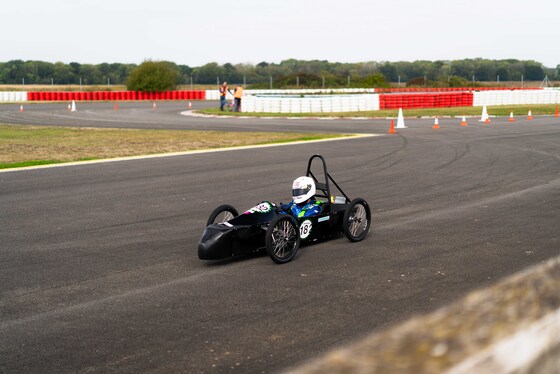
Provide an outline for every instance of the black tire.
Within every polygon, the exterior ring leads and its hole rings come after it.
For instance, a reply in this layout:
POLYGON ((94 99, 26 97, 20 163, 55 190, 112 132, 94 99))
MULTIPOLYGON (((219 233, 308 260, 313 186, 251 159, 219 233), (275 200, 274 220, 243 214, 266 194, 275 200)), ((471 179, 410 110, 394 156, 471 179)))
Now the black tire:
POLYGON ((267 253, 273 261, 279 264, 283 264, 291 261, 295 256, 300 244, 300 239, 298 227, 296 220, 292 216, 285 214, 277 216, 272 220, 267 229, 265 241, 267 253))
POLYGON ((217 207, 210 215, 207 222, 207 226, 217 223, 222 223, 227 221, 239 215, 237 211, 232 205, 225 204, 217 207))
POLYGON ((368 204, 363 198, 358 198, 351 201, 344 214, 343 223, 343 232, 350 241, 355 242, 363 240, 369 231, 371 220, 371 212, 368 204))

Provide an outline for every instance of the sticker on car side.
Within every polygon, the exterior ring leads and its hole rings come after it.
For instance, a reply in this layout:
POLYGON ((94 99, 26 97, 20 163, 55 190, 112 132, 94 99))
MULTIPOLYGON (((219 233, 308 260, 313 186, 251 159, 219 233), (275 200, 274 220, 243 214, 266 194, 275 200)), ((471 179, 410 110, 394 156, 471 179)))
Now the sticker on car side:
POLYGON ((267 202, 263 203, 262 203, 244 212, 244 214, 259 213, 266 213, 270 211, 271 211, 272 207, 270 203, 265 203, 267 202))
POLYGON ((310 234, 312 229, 312 223, 310 220, 306 220, 302 222, 300 226, 300 238, 303 239, 307 238, 310 234))

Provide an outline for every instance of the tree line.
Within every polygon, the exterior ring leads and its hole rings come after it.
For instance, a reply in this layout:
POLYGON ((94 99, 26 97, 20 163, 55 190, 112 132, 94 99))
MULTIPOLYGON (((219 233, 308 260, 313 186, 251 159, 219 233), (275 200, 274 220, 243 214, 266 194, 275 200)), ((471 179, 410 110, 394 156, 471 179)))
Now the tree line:
MULTIPOLYGON (((448 61, 378 62, 342 63, 320 60, 304 60, 288 59, 279 63, 237 64, 211 62, 199 67, 191 67, 170 62, 165 63, 174 71, 175 85, 196 84, 214 84, 226 80, 232 83, 244 83, 254 88, 309 87, 344 87, 383 86, 398 82, 412 86, 466 86, 481 82, 530 81, 542 81, 547 75, 550 80, 560 80, 560 64, 555 68, 547 68, 537 61, 509 59, 505 60, 493 60, 479 58, 448 61)), ((7 62, 0 62, 0 84, 48 84, 119 85, 125 84, 138 65, 134 64, 111 63, 89 64, 35 61, 12 60, 7 62)))

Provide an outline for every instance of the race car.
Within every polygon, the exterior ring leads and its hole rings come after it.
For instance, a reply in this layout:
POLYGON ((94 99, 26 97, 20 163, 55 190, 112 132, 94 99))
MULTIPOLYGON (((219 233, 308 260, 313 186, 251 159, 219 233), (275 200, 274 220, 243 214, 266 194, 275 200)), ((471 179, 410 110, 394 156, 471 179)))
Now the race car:
POLYGON ((362 198, 351 199, 346 195, 328 172, 325 159, 320 155, 312 155, 308 162, 306 175, 315 181, 316 191, 314 197, 321 205, 320 213, 310 216, 296 217, 279 205, 269 201, 263 201, 241 214, 231 205, 219 205, 210 215, 198 246, 198 257, 203 260, 217 260, 250 253, 266 249, 267 253, 274 262, 281 264, 289 262, 294 259, 301 244, 337 237, 343 234, 352 242, 362 241, 369 232, 371 221, 371 211, 368 203, 362 198), (321 161, 324 179, 320 182, 311 170, 314 159, 321 161), (331 194, 331 185, 341 194, 336 196, 331 194))

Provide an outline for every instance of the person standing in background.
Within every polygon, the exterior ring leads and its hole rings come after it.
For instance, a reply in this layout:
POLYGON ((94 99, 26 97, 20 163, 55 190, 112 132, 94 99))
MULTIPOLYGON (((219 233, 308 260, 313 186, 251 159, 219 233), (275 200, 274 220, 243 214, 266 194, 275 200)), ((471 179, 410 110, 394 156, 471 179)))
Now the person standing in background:
POLYGON ((228 91, 231 95, 232 93, 227 85, 227 81, 226 83, 225 80, 219 88, 220 96, 220 109, 221 111, 225 110, 223 109, 226 102, 226 98, 228 91))
POLYGON ((234 91, 234 112, 239 112, 241 108, 241 102, 243 94, 243 88, 241 84, 238 84, 234 91))

